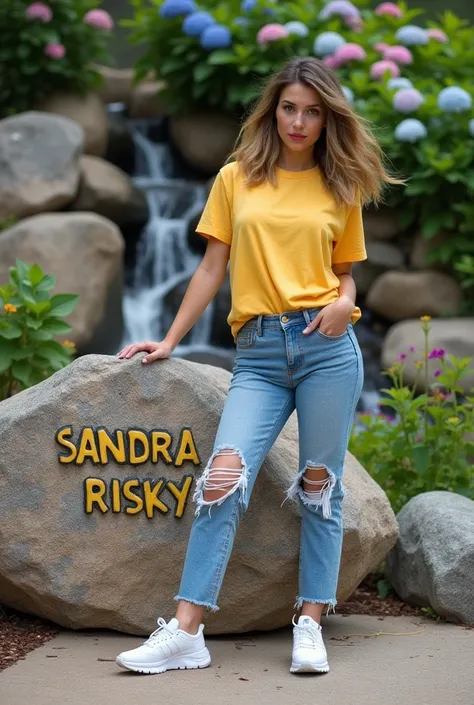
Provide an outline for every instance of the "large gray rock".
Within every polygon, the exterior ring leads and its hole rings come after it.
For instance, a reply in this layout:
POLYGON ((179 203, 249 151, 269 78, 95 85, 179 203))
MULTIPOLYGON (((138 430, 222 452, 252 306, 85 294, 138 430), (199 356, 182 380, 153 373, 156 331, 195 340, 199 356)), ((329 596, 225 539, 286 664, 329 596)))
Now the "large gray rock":
POLYGON ((79 180, 79 160, 83 147, 83 132, 77 124, 65 118, 32 111, 0 120, 0 219, 14 216, 21 218, 50 210, 60 209, 72 201, 77 191, 79 180))
POLYGON ((199 113, 188 115, 175 115, 170 118, 170 134, 175 145, 187 163, 205 173, 213 175, 222 167, 226 159, 232 150, 239 131, 239 123, 228 115, 216 113, 199 113))
MULTIPOLYGON (((417 377, 421 385, 424 380, 420 378, 415 362, 423 359, 424 347, 424 336, 419 320, 409 320, 396 323, 389 330, 383 342, 382 355, 382 366, 387 369, 398 359, 400 354, 408 355, 404 361, 404 381, 411 386, 417 377), (415 351, 410 353, 410 346, 415 347, 415 351)), ((451 319, 434 319, 430 322, 429 343, 429 350, 435 349, 444 349, 446 353, 460 358, 469 357, 474 358, 474 318, 455 318, 451 319)), ((473 372, 459 379, 459 385, 467 392, 474 388, 474 363, 472 364, 473 372)), ((428 360, 428 384, 435 382, 434 372, 440 368, 440 363, 439 359, 428 360)))
MULTIPOLYGON (((166 360, 144 367, 138 356, 127 361, 105 356, 83 356, 44 382, 0 403, 0 507, 0 602, 74 628, 107 628, 146 635, 154 628, 157 615, 172 616, 194 510, 189 500, 193 493, 195 473, 202 471, 211 453, 231 374, 221 369, 176 359, 166 360), (88 457, 83 464, 58 462, 58 453, 69 455, 69 449, 55 443, 56 432, 71 424, 75 444, 83 428, 140 429, 148 434, 155 429, 171 433, 170 462, 133 459, 128 453, 125 465, 113 459, 88 457), (140 508, 145 479, 164 478, 165 487, 158 497, 166 506, 150 511, 151 519, 141 510, 132 514, 123 510, 140 508), (107 487, 104 514, 95 504, 92 513, 86 513, 84 484, 87 478, 103 479, 107 487), (179 465, 177 457, 182 429, 190 429, 198 456, 179 465), (181 510, 170 489, 170 481, 180 488, 189 475, 189 495, 181 510), (137 500, 124 500, 124 481, 138 477, 137 500), (123 491, 113 501, 113 487, 120 487, 123 491)), ((221 595, 221 610, 205 621, 208 633, 236 632, 278 628, 290 622, 297 588, 300 523, 298 504, 282 501, 299 464, 296 420, 292 417, 265 461, 254 489, 251 504, 241 523, 221 595)), ((342 601, 351 594, 366 574, 383 559, 397 539, 397 523, 385 494, 353 457, 347 454, 344 482, 348 490, 344 503, 344 543, 337 599, 342 601)))
POLYGON ((73 341, 81 352, 97 336, 102 336, 102 343, 93 349, 97 352, 116 352, 122 335, 122 269, 124 242, 119 230, 111 221, 92 213, 60 213, 39 215, 25 219, 16 225, 0 233, 0 284, 6 283, 8 279, 8 270, 18 258, 29 264, 37 263, 45 272, 56 276, 56 286, 52 293, 67 293, 80 294, 77 306, 67 320, 73 330, 64 337, 73 341))
POLYGON ((431 606, 438 614, 451 620, 474 624, 474 502, 470 499, 454 493, 439 491, 434 491, 421 494, 411 499, 402 509, 397 516, 400 532, 399 540, 387 557, 386 566, 387 576, 402 600, 416 605, 431 606))
POLYGON ((368 241, 366 246, 367 252, 367 258, 365 261, 353 263, 353 275, 357 288, 357 292, 361 295, 365 295, 379 275, 392 269, 401 269, 404 264, 404 257, 403 253, 399 247, 389 242, 373 241, 368 241))
POLYGON ((459 284, 451 277, 443 273, 435 271, 405 272, 392 270, 385 272, 378 277, 370 288, 366 301, 367 307, 378 314, 391 321, 396 321, 428 315, 434 316, 449 315, 457 315, 461 306, 462 294, 459 284))

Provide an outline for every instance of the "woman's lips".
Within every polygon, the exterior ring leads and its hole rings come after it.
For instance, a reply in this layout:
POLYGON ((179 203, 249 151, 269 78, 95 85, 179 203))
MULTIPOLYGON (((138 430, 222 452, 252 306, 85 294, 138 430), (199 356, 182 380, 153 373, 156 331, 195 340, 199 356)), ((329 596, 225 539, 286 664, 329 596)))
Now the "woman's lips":
POLYGON ((289 134, 288 136, 294 141, 302 141, 307 138, 306 137, 305 135, 293 134, 289 134))

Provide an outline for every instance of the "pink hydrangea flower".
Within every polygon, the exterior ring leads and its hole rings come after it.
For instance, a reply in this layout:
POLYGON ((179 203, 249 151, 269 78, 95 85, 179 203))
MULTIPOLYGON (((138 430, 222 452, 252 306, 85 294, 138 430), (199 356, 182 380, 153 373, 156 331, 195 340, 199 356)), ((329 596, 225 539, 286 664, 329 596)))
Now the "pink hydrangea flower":
POLYGON ((344 24, 355 33, 359 33, 363 30, 364 26, 364 22, 362 18, 357 16, 350 16, 344 18, 344 24))
POLYGON ((389 45, 385 43, 378 43, 374 45, 375 52, 376 51, 380 53, 380 54, 384 55, 385 51, 389 48, 389 45))
POLYGON ((384 59, 393 61, 398 64, 407 65, 413 63, 413 56, 410 50, 403 46, 396 45, 388 47, 383 54, 384 59))
POLYGON ((267 43, 283 39, 289 36, 289 31, 284 25, 276 23, 269 23, 271 24, 264 25, 259 31, 257 35, 257 43, 261 45, 266 45, 267 43))
POLYGON ((333 69, 336 69, 340 67, 340 64, 336 56, 332 55, 333 56, 328 56, 323 59, 323 63, 329 67, 333 69))
POLYGON ((63 44, 54 42, 46 44, 44 49, 44 53, 48 56, 53 59, 60 59, 64 57, 66 52, 63 44))
POLYGON ((393 108, 399 112, 406 113, 414 112, 419 109, 419 107, 423 104, 424 100, 423 96, 416 88, 402 88, 396 92, 393 98, 393 108))
POLYGON ((34 2, 26 9, 25 13, 25 17, 30 20, 40 20, 41 22, 48 23, 52 20, 53 14, 51 10, 48 6, 43 3, 39 2, 34 2))
POLYGON ((426 30, 426 33, 429 38, 444 43, 448 42, 448 37, 443 30, 435 28, 431 28, 426 30))
POLYGON ((379 16, 387 15, 392 17, 399 18, 403 17, 403 12, 400 7, 396 4, 392 2, 382 2, 375 10, 375 14, 379 16))
POLYGON ((366 59, 366 53, 362 46, 355 43, 346 43, 338 48, 335 53, 335 58, 339 63, 341 65, 353 61, 360 61, 366 59))
POLYGON ((400 76, 400 69, 397 64, 390 60, 384 60, 373 63, 371 67, 370 72, 372 79, 377 80, 381 80, 386 72, 390 72, 391 76, 395 78, 400 76))
POLYGON ((101 9, 95 9, 88 12, 84 15, 83 21, 87 24, 96 28, 107 31, 112 29, 114 27, 114 23, 109 13, 101 9))

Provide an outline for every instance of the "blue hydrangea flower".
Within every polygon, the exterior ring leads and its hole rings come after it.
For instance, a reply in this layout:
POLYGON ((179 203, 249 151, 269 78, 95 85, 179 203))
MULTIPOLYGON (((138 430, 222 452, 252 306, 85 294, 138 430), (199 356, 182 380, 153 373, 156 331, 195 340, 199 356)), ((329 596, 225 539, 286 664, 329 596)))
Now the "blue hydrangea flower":
POLYGON ((393 78, 389 79, 387 83, 387 87, 391 90, 398 90, 404 88, 412 88, 413 86, 412 82, 408 78, 402 77, 393 78))
POLYGON ((468 127, 470 135, 474 138, 474 119, 472 119, 469 121, 469 125, 468 127))
POLYGON ((398 29, 395 35, 398 41, 405 46, 410 46, 425 45, 429 43, 429 38, 425 30, 421 27, 414 25, 407 25, 398 29))
POLYGON ((186 17, 183 23, 182 28, 183 33, 188 36, 197 37, 208 27, 215 24, 215 19, 207 12, 199 11, 191 14, 186 17))
POLYGON ((232 35, 229 29, 222 25, 215 24, 210 26, 204 30, 200 37, 200 42, 203 48, 210 51, 216 49, 224 49, 230 47, 232 43, 232 35))
POLYGON ((242 0, 241 5, 241 10, 244 12, 249 12, 254 9, 257 5, 257 0, 242 0))
POLYGON ((346 43, 343 36, 335 32, 329 31, 322 33, 315 38, 313 48, 314 53, 318 56, 325 56, 333 54, 341 46, 346 43))
POLYGON ((472 103, 472 99, 469 93, 460 87, 454 86, 443 89, 438 95, 437 102, 438 108, 444 112, 453 113, 460 113, 471 109, 472 103))
POLYGON ((414 143, 421 139, 425 138, 427 135, 427 130, 424 124, 416 119, 410 118, 404 120, 398 124, 395 130, 395 138, 401 142, 405 142, 414 143))
POLYGON ((167 19, 173 18, 184 15, 187 15, 197 10, 194 0, 165 0, 165 1, 159 10, 159 14, 162 18, 167 19))
POLYGON ((352 105, 354 101, 354 93, 351 88, 350 88, 346 86, 342 86, 342 90, 348 102, 352 105))
POLYGON ((303 22, 297 21, 288 21, 285 25, 290 35, 295 35, 301 37, 305 37, 309 35, 309 30, 307 26, 303 22))

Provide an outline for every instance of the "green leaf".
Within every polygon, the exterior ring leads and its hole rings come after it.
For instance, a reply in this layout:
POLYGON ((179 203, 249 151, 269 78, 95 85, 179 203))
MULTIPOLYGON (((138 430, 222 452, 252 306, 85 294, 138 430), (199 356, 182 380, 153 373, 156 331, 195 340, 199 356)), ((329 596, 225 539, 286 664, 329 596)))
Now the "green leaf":
POLYGON ((35 351, 32 346, 27 346, 18 348, 12 352, 12 360, 22 360, 29 357, 33 355, 35 351))
POLYGON ((391 592, 393 592, 393 587, 388 579, 379 579, 376 584, 377 588, 378 596, 382 599, 386 599, 391 592))
POLYGON ((193 74, 194 78, 197 82, 201 82, 208 78, 215 70, 214 66, 207 63, 198 64, 194 67, 193 74))
POLYGON ((14 378, 19 381, 25 386, 29 385, 31 370, 29 363, 25 359, 20 361, 14 361, 12 364, 12 373, 14 378))
POLYGON ((233 50, 226 50, 216 50, 210 53, 208 60, 209 64, 214 65, 223 65, 228 64, 237 63, 239 60, 233 50))
POLYGON ((1 374, 11 367, 13 358, 12 356, 15 349, 15 344, 8 341, 4 341, 0 346, 0 374, 1 374))
POLYGON ((68 316, 74 309, 77 303, 79 296, 74 294, 59 294, 54 296, 50 299, 51 309, 55 316, 68 316))
POLYGON ((44 274, 41 268, 37 264, 33 264, 30 269, 29 274, 29 280, 34 287, 38 286, 43 279, 44 278, 44 274))
POLYGON ((425 477, 429 466, 430 458, 430 454, 428 446, 422 445, 412 447, 412 455, 414 464, 416 469, 423 478, 425 477))
POLYGON ((53 275, 46 275, 38 286, 37 289, 38 292, 50 291, 55 285, 56 281, 56 277, 53 275))
POLYGON ((22 334, 22 330, 16 327, 10 326, 7 328, 0 328, 0 338, 11 340, 15 339, 20 338, 22 334))
POLYGON ((67 333, 71 331, 72 327, 64 321, 61 320, 54 317, 48 317, 42 322, 41 330, 56 335, 67 333))

